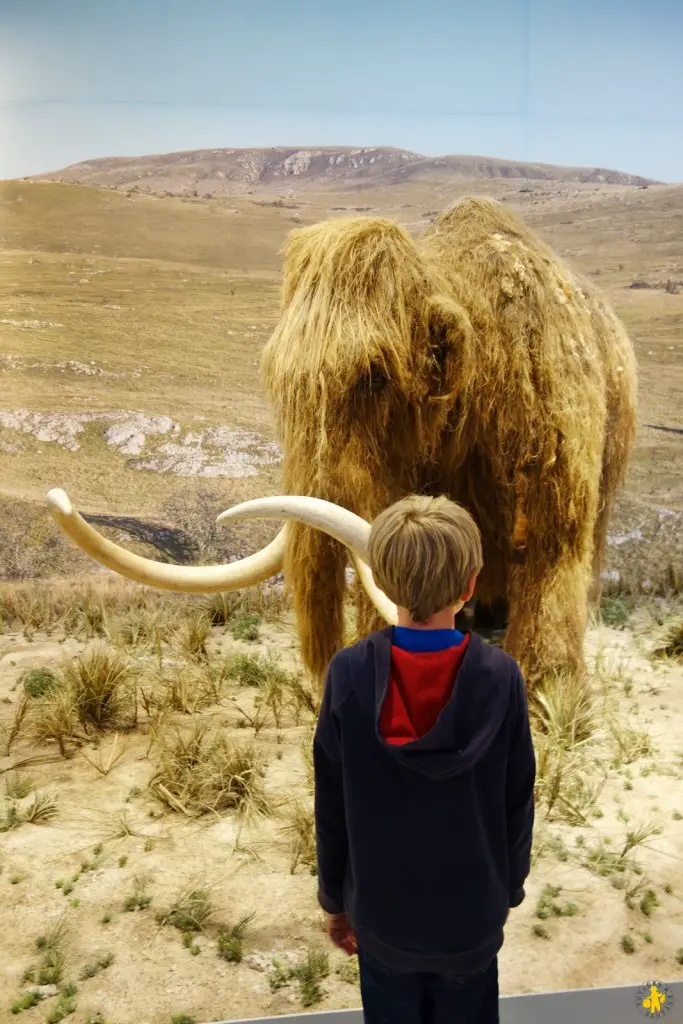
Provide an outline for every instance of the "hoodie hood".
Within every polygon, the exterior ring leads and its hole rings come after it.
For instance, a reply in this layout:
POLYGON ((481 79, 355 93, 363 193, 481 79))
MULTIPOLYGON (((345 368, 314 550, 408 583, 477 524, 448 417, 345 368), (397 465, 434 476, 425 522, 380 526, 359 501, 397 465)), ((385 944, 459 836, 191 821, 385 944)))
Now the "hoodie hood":
POLYGON ((351 655, 350 674, 351 686, 364 714, 372 715, 374 731, 379 744, 406 768, 435 779, 443 779, 470 771, 485 755, 499 731, 508 712, 512 691, 512 673, 501 673, 500 658, 508 657, 473 633, 457 674, 453 691, 432 729, 420 739, 396 746, 386 742, 380 731, 380 716, 389 686, 391 668, 392 628, 388 627, 371 635, 347 652, 351 655), (354 671, 354 662, 357 658, 359 671, 354 671), (369 669, 373 677, 371 686, 368 677, 369 669))

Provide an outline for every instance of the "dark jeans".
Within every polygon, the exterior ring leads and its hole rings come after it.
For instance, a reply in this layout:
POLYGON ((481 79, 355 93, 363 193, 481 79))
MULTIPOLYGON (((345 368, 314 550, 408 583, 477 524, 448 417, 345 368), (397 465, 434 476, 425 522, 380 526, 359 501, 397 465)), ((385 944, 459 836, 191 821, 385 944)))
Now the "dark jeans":
POLYGON ((365 1024, 499 1024, 499 998, 497 957, 482 973, 464 978, 451 978, 445 975, 411 972, 397 972, 369 958, 359 950, 361 991, 365 1024))

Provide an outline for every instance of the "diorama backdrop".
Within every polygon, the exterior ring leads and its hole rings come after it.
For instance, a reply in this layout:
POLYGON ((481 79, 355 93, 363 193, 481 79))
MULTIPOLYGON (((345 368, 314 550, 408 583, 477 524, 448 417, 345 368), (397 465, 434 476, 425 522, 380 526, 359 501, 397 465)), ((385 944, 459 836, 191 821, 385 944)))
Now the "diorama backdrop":
POLYGON ((630 470, 610 527, 603 595, 587 634, 591 704, 559 691, 534 727, 538 762, 538 823, 526 901, 510 918, 500 959, 503 994, 632 985, 635 1022, 637 986, 683 980, 683 680, 681 624, 683 557, 683 62, 683 7, 674 0, 579 0, 568 8, 533 0, 322 5, 303 0, 253 3, 1 0, 0 13, 0 883, 5 927, 0 938, 0 1020, 180 1024, 358 1007, 357 966, 327 946, 316 898, 310 750, 320 691, 302 669, 291 610, 280 578, 240 595, 185 598, 144 589, 101 570, 60 534, 44 503, 47 490, 59 486, 105 535, 144 555, 186 565, 238 558, 272 539, 279 524, 255 522, 216 527, 216 515, 238 501, 281 491, 282 456, 259 371, 260 353, 279 316, 282 248, 291 230, 332 218, 365 214, 391 218, 416 235, 463 195, 488 195, 516 210, 563 259, 602 289, 629 331, 639 364, 638 433, 630 470))

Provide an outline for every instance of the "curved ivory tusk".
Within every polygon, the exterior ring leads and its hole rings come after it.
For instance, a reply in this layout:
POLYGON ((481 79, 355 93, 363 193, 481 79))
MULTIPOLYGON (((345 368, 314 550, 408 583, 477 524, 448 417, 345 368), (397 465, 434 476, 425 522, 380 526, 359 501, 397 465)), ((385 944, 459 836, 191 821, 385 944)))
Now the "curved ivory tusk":
POLYGON ((389 624, 394 625, 398 622, 397 607, 376 584, 369 565, 351 552, 355 568, 365 591, 379 615, 389 624))
POLYGON ((236 562, 221 565, 188 567, 160 563, 128 551, 104 537, 85 521, 73 507, 68 495, 61 489, 52 489, 47 496, 47 503, 51 513, 62 530, 84 551, 99 563, 127 578, 160 589, 188 593, 211 593, 241 589, 269 579, 281 571, 286 547, 286 525, 272 542, 260 551, 236 562))
POLYGON ((376 586, 367 559, 367 548, 371 526, 364 519, 334 503, 313 497, 288 495, 255 499, 241 503, 222 513, 218 518, 218 523, 231 519, 243 519, 256 518, 294 520, 322 531, 344 544, 349 549, 362 584, 378 613, 389 623, 397 623, 397 610, 395 604, 376 586))

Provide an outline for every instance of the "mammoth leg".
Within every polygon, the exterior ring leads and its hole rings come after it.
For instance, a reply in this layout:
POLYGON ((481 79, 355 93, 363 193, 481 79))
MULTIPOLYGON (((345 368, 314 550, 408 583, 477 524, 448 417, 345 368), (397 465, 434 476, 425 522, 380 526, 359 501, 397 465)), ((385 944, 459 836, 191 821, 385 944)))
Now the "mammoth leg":
POLYGON ((526 560, 511 567, 509 596, 510 616, 503 646, 519 663, 525 676, 530 694, 552 673, 561 673, 579 677, 584 675, 583 645, 587 619, 588 594, 591 580, 590 565, 587 561, 565 559, 558 564, 543 564, 541 552, 533 559, 528 551, 526 560))

